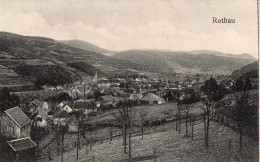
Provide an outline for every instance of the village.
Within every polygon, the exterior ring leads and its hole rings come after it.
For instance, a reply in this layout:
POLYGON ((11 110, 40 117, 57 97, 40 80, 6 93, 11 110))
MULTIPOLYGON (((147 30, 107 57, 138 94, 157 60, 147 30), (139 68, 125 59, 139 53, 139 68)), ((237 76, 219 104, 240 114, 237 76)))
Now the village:
MULTIPOLYGON (((134 129, 138 135, 141 131, 143 137, 144 128, 150 128, 171 122, 176 122, 176 131, 178 130, 177 119, 181 125, 181 120, 186 121, 186 136, 187 134, 187 120, 194 122, 200 119, 204 113, 199 101, 201 97, 201 88, 207 80, 213 76, 203 74, 192 75, 182 74, 178 79, 170 80, 166 77, 157 79, 152 79, 143 75, 129 74, 122 77, 114 76, 109 78, 105 77, 99 77, 97 73, 92 77, 86 78, 68 85, 50 86, 42 86, 43 91, 52 91, 59 95, 43 100, 33 98, 27 103, 23 103, 2 112, 0 120, 1 136, 4 136, 2 143, 7 141, 8 145, 6 151, 11 149, 12 154, 8 153, 2 156, 8 159, 17 159, 29 157, 34 160, 50 160, 61 154, 63 162, 63 152, 77 148, 77 154, 74 159, 78 160, 79 149, 85 144, 91 146, 101 140, 109 139, 111 143, 113 137, 124 136, 126 137, 129 130, 125 130, 125 135, 121 130, 121 124, 116 122, 120 117, 115 115, 118 109, 119 115, 121 107, 127 107, 127 103, 135 107, 139 115, 135 115, 138 125, 130 129, 134 132, 134 129), (190 103, 195 103, 188 112, 184 111, 180 112, 178 104, 188 98, 190 103), (93 140, 93 132, 95 132, 95 140, 93 140), (140 112, 146 111, 145 114, 140 112), (72 137, 66 138, 67 135, 72 137), (91 137, 85 137, 90 135, 91 133, 91 137), (57 146, 53 146, 55 142, 57 146), (28 154, 35 156, 28 156, 28 154)), ((215 76, 222 92, 226 94, 230 93, 235 80, 228 77, 215 76)), ((230 127, 233 119, 225 117, 220 120, 227 122, 230 127)), ((257 82, 253 80, 252 87, 258 87, 257 82)), ((228 104, 233 104, 232 98, 228 104)), ((215 111, 211 113, 216 115, 215 111)))

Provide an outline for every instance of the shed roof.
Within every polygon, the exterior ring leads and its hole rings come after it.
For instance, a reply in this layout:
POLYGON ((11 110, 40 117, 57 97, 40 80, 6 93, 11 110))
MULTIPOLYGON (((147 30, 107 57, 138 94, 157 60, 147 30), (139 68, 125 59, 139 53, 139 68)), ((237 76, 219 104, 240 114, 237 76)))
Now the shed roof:
POLYGON ((14 108, 9 109, 4 112, 20 127, 23 127, 30 123, 31 121, 29 117, 18 107, 14 107, 14 108))
POLYGON ((25 137, 27 138, 22 138, 9 141, 7 141, 8 145, 15 151, 19 151, 28 149, 33 148, 37 146, 29 137, 25 137))
POLYGON ((130 99, 131 100, 138 100, 142 98, 144 96, 140 93, 136 94, 131 94, 130 99))
POLYGON ((62 109, 58 110, 57 112, 55 112, 53 116, 55 117, 53 118, 69 118, 69 116, 70 116, 68 112, 62 109))
POLYGON ((164 99, 152 93, 150 93, 146 94, 143 98, 142 96, 141 100, 148 101, 166 101, 164 99))
POLYGON ((99 99, 104 102, 118 102, 124 100, 122 98, 118 97, 114 97, 111 95, 104 95, 106 96, 101 96, 99 99))

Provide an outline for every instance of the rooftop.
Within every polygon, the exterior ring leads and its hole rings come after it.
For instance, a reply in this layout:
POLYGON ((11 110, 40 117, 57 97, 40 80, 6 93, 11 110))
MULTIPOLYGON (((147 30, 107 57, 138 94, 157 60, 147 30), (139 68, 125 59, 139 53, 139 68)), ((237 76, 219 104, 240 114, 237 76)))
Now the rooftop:
POLYGON ((14 108, 9 109, 4 112, 20 127, 23 127, 30 123, 31 121, 29 117, 18 107, 14 107, 14 108))
POLYGON ((8 145, 15 151, 19 151, 28 149, 33 148, 37 146, 29 137, 25 137, 27 138, 22 138, 9 141, 7 141, 8 145))

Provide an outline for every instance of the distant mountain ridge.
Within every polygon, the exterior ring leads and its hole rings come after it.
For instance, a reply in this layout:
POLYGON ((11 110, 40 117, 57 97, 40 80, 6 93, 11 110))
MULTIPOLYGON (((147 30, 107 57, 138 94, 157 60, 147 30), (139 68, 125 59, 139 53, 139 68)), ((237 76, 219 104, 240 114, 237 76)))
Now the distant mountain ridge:
POLYGON ((236 55, 234 54, 224 53, 219 51, 205 50, 193 50, 191 51, 186 51, 186 53, 195 54, 211 54, 217 56, 229 57, 242 58, 250 59, 254 59, 256 58, 251 55, 247 53, 237 54, 236 55))
POLYGON ((201 73, 224 74, 229 74, 235 70, 253 62, 257 60, 252 57, 247 58, 242 55, 237 55, 225 54, 220 52, 203 50, 203 51, 197 50, 199 51, 176 51, 170 52, 172 51, 148 50, 130 50, 126 51, 120 52, 110 57, 121 59, 124 59, 135 63, 144 65, 146 69, 156 72, 186 72, 201 73))

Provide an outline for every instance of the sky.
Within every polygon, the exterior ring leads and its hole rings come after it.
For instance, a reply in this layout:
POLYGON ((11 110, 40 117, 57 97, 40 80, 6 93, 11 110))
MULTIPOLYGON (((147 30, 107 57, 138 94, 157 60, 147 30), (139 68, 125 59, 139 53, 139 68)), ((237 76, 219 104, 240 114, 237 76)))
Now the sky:
POLYGON ((258 59, 257 48, 257 15, 256 0, 36 0, 0 0, 0 31, 4 31, 29 36, 42 36, 60 40, 78 39, 89 42, 106 49, 117 51, 133 49, 165 49, 179 51, 199 50, 203 49, 208 50, 214 50, 234 54, 249 53, 258 59), (212 23, 214 17, 235 19, 236 23, 232 24, 220 24, 212 23))

